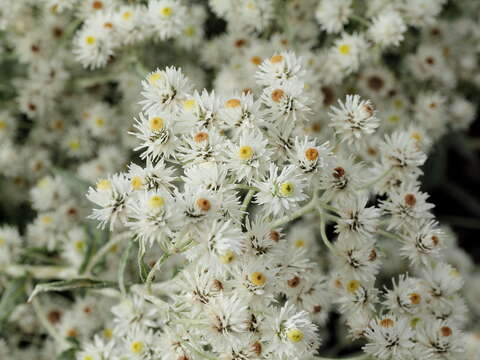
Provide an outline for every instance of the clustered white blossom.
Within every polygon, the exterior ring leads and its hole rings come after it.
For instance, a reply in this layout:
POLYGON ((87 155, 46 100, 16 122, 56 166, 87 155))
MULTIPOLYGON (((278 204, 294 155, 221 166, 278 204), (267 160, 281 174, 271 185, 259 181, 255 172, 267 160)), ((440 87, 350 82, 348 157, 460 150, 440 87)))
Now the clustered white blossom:
POLYGON ((204 2, 189 0, 0 0, 0 93, 0 202, 9 221, 0 226, 0 359, 119 360, 299 360, 340 358, 336 351, 352 348, 360 352, 353 359, 389 359, 476 360, 480 351, 480 336, 472 321, 480 312, 480 284, 471 259, 457 244, 453 230, 437 221, 428 194, 422 189, 423 166, 441 138, 450 131, 466 131, 475 118, 477 107, 464 90, 466 82, 478 91, 480 77, 477 70, 480 47, 480 5, 470 1, 422 0, 211 0, 204 2), (212 23, 226 29, 217 36, 210 34, 212 23), (18 210, 29 215, 17 220, 18 210))

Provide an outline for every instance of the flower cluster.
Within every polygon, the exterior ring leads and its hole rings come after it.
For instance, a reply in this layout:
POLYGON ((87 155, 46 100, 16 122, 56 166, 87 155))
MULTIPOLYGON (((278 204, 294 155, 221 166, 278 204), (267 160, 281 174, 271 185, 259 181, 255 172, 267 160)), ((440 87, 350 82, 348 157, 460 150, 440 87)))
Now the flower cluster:
POLYGON ((455 357, 463 351, 460 329, 465 321, 465 306, 459 293, 462 283, 459 271, 442 261, 443 233, 434 219, 427 195, 419 189, 420 166, 427 160, 420 142, 407 128, 385 134, 377 133, 381 116, 369 100, 350 95, 330 112, 330 126, 337 139, 335 143, 305 132, 313 112, 302 61, 291 52, 281 52, 264 61, 255 75, 261 91, 259 97, 249 92, 224 96, 213 93, 192 91, 181 70, 173 68, 151 72, 143 83, 143 106, 134 133, 141 142, 137 149, 146 160, 146 168, 132 164, 128 171, 100 180, 87 196, 96 205, 92 217, 114 230, 131 232, 145 252, 158 246, 160 253, 143 287, 137 287, 132 299, 146 299, 164 310, 152 317, 153 324, 141 322, 127 328, 116 326, 113 332, 114 349, 120 354, 130 351, 149 360, 157 356, 195 358, 304 359, 315 354, 320 346, 318 325, 324 325, 330 308, 336 307, 344 317, 351 337, 366 339, 365 352, 380 359, 422 357, 455 357), (402 275, 383 291, 374 286, 386 254, 380 243, 394 240, 411 273, 402 275), (376 157, 351 157, 352 150, 376 142, 380 150, 376 157), (173 277, 153 282, 155 272, 177 265, 177 272, 173 277), (324 247, 314 243, 318 231, 324 247), (329 223, 334 227, 330 238, 327 232, 329 223), (329 271, 320 270, 327 260, 329 271), (299 218, 290 230, 286 225, 299 218), (320 255, 327 250, 331 251, 328 257, 320 255))
POLYGON ((480 339, 473 321, 480 315, 480 284, 471 258, 458 246, 454 232, 435 218, 434 208, 422 183, 427 158, 442 146, 442 137, 454 132, 463 137, 477 114, 475 99, 479 86, 480 4, 473 1, 419 0, 204 0, 0 0, 0 169, 0 359, 81 360, 329 359, 352 349, 361 352, 357 359, 475 359, 480 350, 480 339))

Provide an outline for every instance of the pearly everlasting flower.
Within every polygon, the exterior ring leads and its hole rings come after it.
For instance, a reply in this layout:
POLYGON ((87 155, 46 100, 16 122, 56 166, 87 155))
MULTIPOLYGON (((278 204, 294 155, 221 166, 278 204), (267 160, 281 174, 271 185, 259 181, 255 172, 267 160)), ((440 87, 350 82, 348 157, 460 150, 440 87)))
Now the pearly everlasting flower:
POLYGON ((404 38, 404 34, 407 29, 407 26, 398 12, 387 10, 376 17, 369 30, 369 33, 374 42, 382 47, 394 46, 398 46, 404 38))
POLYGON ((269 169, 269 174, 261 181, 255 183, 260 190, 255 196, 257 204, 263 205, 267 214, 280 215, 289 213, 299 207, 299 203, 307 198, 303 191, 305 184, 305 180, 303 176, 298 173, 297 169, 293 166, 285 167, 279 175, 277 166, 272 164, 269 169))
POLYGON ((95 188, 90 187, 87 196, 88 199, 99 207, 92 212, 91 219, 98 219, 103 229, 108 222, 111 230, 117 225, 117 222, 122 222, 126 216, 126 207, 130 190, 130 185, 128 180, 123 174, 116 174, 106 179, 102 179, 98 181, 95 188))
POLYGON ((322 29, 329 33, 338 33, 342 31, 345 24, 348 24, 349 18, 353 11, 352 4, 352 0, 342 0, 338 1, 326 0, 321 0, 318 4, 315 13, 315 17, 322 29))
POLYGON ((389 359, 393 357, 400 359, 409 359, 411 355, 414 344, 411 340, 413 336, 413 332, 410 328, 410 325, 407 318, 398 318, 395 316, 388 314, 376 319, 372 320, 369 327, 365 332, 365 336, 369 341, 363 348, 367 353, 372 355, 379 359, 389 359))
POLYGON ((360 100, 359 95, 347 95, 345 103, 339 101, 339 107, 333 107, 329 115, 331 119, 331 125, 342 140, 351 143, 355 140, 359 139, 362 135, 368 134, 372 134, 379 125, 379 120, 376 116, 376 112, 369 100, 360 100))
POLYGON ((267 348, 266 351, 277 354, 282 358, 293 358, 297 359, 312 355, 319 345, 319 341, 316 335, 316 327, 307 317, 304 311, 297 312, 294 305, 287 303, 281 308, 279 313, 275 314, 277 317, 273 319, 271 327, 266 330, 267 339, 270 340, 271 347, 267 348))

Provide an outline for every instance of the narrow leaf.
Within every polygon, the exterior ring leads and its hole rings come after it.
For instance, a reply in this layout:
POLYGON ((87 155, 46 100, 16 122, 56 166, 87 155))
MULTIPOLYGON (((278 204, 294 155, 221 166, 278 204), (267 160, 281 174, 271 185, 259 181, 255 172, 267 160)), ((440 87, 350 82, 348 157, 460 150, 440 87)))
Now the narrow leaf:
POLYGON ((27 301, 30 302, 34 297, 40 293, 54 291, 58 292, 84 288, 91 288, 95 289, 102 288, 116 288, 117 286, 116 282, 87 279, 76 279, 72 280, 65 280, 46 283, 37 285, 27 301))

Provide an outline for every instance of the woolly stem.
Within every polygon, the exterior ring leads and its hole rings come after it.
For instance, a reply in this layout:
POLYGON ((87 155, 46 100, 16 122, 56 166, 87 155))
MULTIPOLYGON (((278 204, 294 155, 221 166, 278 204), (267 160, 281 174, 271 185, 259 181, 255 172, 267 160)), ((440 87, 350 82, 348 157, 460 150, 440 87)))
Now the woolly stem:
POLYGON ((367 183, 362 186, 357 188, 356 190, 361 190, 369 188, 377 183, 383 179, 387 176, 392 172, 393 168, 389 168, 378 177, 372 181, 367 183))
POLYGON ((91 259, 85 270, 86 275, 90 274, 93 268, 108 251, 113 247, 119 243, 124 240, 125 236, 130 236, 130 234, 128 233, 123 233, 111 238, 107 243, 102 246, 99 250, 91 259))
POLYGON ((159 270, 160 266, 169 258, 170 254, 165 252, 161 256, 156 262, 148 274, 146 281, 146 283, 147 293, 151 294, 151 287, 154 276, 156 271, 159 270))
POLYGON ((323 211, 321 210, 319 210, 320 218, 320 229, 321 237, 323 242, 329 250, 333 253, 335 252, 332 244, 329 240, 326 234, 326 228, 325 215, 323 211))
POLYGON ((68 347, 68 341, 62 337, 55 328, 49 321, 38 298, 34 298, 31 302, 36 315, 38 319, 49 335, 63 347, 68 347))
POLYGON ((241 211, 244 212, 247 210, 248 206, 252 199, 256 191, 257 190, 251 189, 250 189, 244 199, 241 207, 241 211))

